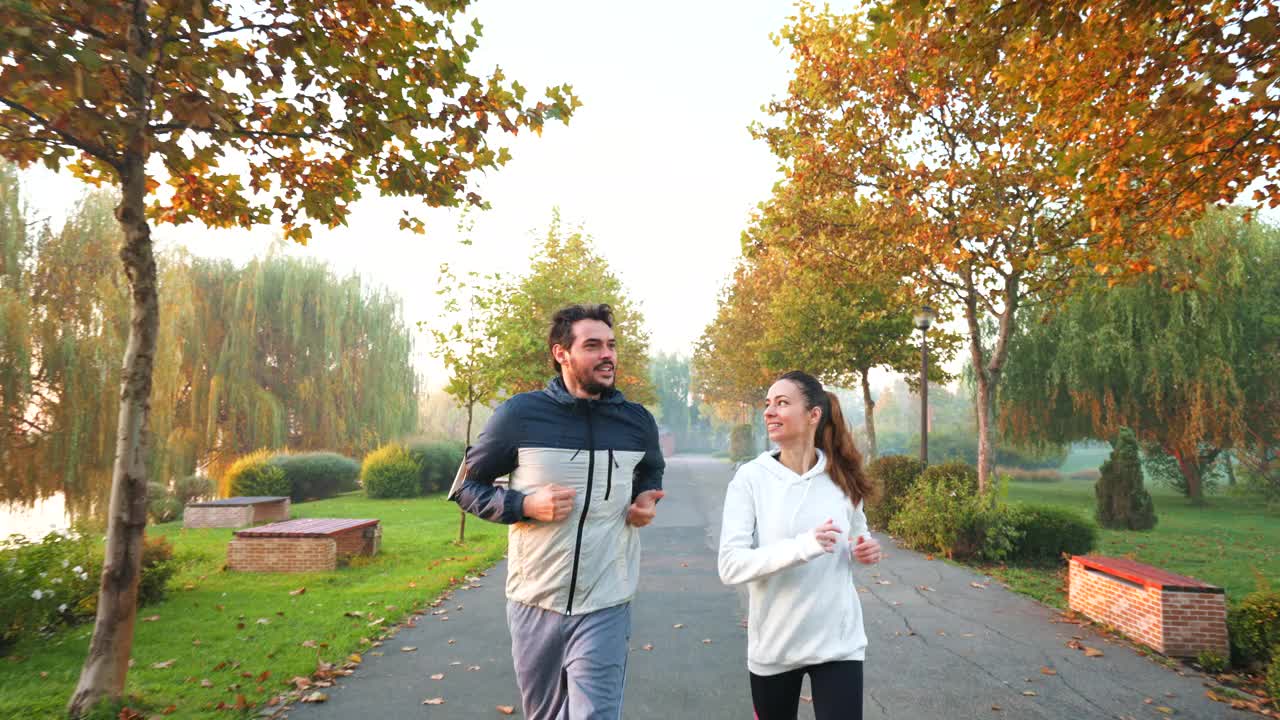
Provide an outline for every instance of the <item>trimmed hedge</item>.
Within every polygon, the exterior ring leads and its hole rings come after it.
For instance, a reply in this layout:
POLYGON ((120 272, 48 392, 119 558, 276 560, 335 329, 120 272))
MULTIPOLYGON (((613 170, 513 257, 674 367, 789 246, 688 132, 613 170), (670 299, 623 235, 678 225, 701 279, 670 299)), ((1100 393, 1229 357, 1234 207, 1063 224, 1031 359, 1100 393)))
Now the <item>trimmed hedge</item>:
POLYGON ((870 525, 879 530, 887 530, 893 518, 899 511, 916 480, 925 469, 925 465, 917 458, 904 455, 886 455, 878 458, 868 465, 867 470, 868 477, 879 486, 880 493, 878 502, 866 507, 866 515, 870 525))
POLYGON ((283 470, 278 466, 271 463, 272 453, 265 448, 243 456, 234 461, 227 471, 227 480, 232 496, 291 496, 291 488, 283 470))
POLYGON ((1064 553, 1078 555, 1086 554, 1095 548, 1098 540, 1098 529, 1096 525, 1070 509, 1052 506, 1026 504, 1005 507, 1013 532, 1019 536, 1007 560, 1035 563, 1061 561, 1064 553))
POLYGON ((419 463, 420 469, 419 481, 422 495, 448 491, 464 456, 465 450, 464 443, 457 441, 419 441, 411 441, 407 447, 409 454, 419 463))
POLYGON ((420 464, 403 446, 396 444, 387 444, 366 456, 361 471, 361 480, 368 498, 401 498, 414 497, 421 494, 420 464))
POLYGON ((361 467, 360 462, 337 453, 327 452, 308 452, 304 453, 283 453, 272 456, 268 463, 282 470, 290 488, 289 495, 294 502, 312 499, 324 499, 339 493, 357 490, 361 467))
POLYGON ((1233 664, 1242 667, 1280 662, 1280 654, 1275 653, 1280 644, 1280 591, 1270 590, 1260 590, 1249 594, 1235 607, 1228 612, 1228 620, 1233 664))

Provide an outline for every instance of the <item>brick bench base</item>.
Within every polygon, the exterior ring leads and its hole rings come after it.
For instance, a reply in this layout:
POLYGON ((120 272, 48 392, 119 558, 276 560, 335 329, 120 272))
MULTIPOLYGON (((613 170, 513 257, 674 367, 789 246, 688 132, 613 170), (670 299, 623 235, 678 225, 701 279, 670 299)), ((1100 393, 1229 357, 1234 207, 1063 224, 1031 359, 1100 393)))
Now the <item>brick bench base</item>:
POLYGON ((289 521, 238 532, 228 545, 227 568, 234 571, 261 572, 310 572, 335 570, 339 560, 355 555, 375 555, 380 547, 381 528, 377 520, 345 520, 309 519, 289 521))
POLYGON ((1193 657, 1204 651, 1212 651, 1223 657, 1229 657, 1225 593, 1221 588, 1126 559, 1075 555, 1069 563, 1069 607, 1096 621, 1111 625, 1127 636, 1165 655, 1177 657, 1193 657))

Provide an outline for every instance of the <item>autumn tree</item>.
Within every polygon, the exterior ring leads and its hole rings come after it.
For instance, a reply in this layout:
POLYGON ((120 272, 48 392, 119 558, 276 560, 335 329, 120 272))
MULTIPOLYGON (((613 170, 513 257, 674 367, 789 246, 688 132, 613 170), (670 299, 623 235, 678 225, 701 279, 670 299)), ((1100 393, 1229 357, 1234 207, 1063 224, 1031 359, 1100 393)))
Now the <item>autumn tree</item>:
POLYGON ((1197 224, 1187 241, 1154 256, 1157 269, 1130 286, 1110 287, 1104 279, 1094 279, 1059 307, 1046 311, 1014 337, 1011 353, 1016 357, 1001 397, 1001 421, 1012 435, 1026 439, 1062 442, 1115 436, 1123 426, 1131 428, 1139 440, 1175 458, 1192 502, 1203 503, 1201 478, 1207 466, 1227 448, 1262 449, 1280 446, 1280 419, 1273 410, 1280 390, 1280 274, 1280 229, 1257 222, 1244 222, 1239 210, 1215 211, 1197 224), (1188 277, 1196 279, 1192 288, 1178 288, 1188 277))
POLYGON ((975 0, 897 1, 885 4, 883 14, 899 27, 945 27, 953 40, 942 50, 956 61, 982 69, 983 77, 998 88, 1024 96, 1030 123, 1012 129, 1014 144, 1038 143, 1060 170, 1062 190, 1078 198, 1088 222, 1070 259, 1114 279, 1149 271, 1151 256, 1172 235, 1182 239, 1207 205, 1244 201, 1280 207, 1280 102, 1280 4, 1272 0, 1241 2, 1237 0, 1086 0, 1068 3, 992 3, 975 0))
POLYGON ((612 307, 618 348, 616 385, 632 401, 649 404, 655 400, 648 370, 648 335, 642 314, 627 294, 622 283, 599 254, 583 228, 564 228, 556 210, 543 241, 531 254, 528 272, 520 277, 505 280, 493 289, 499 303, 493 308, 488 333, 493 340, 494 372, 500 389, 508 395, 542 388, 554 373, 547 343, 548 331, 554 312, 571 304, 605 303, 612 307))
MULTIPOLYGON (((577 103, 567 87, 551 88, 546 101, 527 102, 524 89, 497 70, 487 77, 474 75, 469 66, 480 26, 460 27, 466 0, 419 5, 387 2, 268 0, 245 2, 157 0, 61 2, 37 1, 0 4, 0 155, 23 165, 40 162, 54 169, 69 167, 88 182, 117 185, 121 199, 115 214, 125 235, 119 254, 129 283, 129 336, 124 356, 106 552, 94 634, 69 714, 79 717, 101 698, 121 695, 130 654, 146 501, 148 421, 159 312, 150 223, 201 221, 215 227, 279 223, 289 238, 305 241, 315 223, 335 228, 372 184, 383 195, 418 196, 430 207, 483 203, 468 183, 473 174, 501 165, 509 156, 487 140, 494 131, 540 130, 546 120, 567 118, 577 103)), ((401 220, 404 227, 421 230, 421 221, 412 213, 401 220)))
POLYGON ((691 380, 694 394, 724 422, 749 423, 752 409, 759 406, 778 371, 769 365, 764 329, 768 320, 767 273, 750 260, 742 259, 734 272, 732 278, 721 290, 715 318, 708 324, 698 341, 691 362, 691 380))

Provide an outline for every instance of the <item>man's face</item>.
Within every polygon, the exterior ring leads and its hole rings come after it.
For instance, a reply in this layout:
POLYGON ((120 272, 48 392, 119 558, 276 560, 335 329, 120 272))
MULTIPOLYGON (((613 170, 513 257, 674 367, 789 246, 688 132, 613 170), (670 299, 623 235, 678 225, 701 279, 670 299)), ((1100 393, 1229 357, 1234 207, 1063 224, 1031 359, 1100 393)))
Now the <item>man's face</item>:
POLYGON ((616 341, 612 329, 604 322, 592 319, 584 319, 575 322, 572 328, 573 344, 567 351, 560 345, 554 346, 555 358, 560 364, 567 385, 576 385, 589 395, 597 396, 614 386, 616 375, 616 341))

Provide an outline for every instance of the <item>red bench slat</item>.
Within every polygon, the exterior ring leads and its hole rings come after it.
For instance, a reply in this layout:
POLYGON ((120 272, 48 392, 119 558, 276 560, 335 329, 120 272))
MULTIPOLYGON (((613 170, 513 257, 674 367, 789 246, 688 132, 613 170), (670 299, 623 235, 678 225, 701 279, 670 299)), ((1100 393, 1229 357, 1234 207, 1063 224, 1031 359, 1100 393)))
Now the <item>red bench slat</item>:
POLYGON ((376 519, 349 519, 307 518, 275 523, 235 532, 237 537, 325 537, 344 531, 376 525, 380 522, 376 519))
POLYGON ((1179 590, 1223 593, 1223 589, 1192 578, 1174 573, 1128 559, 1102 556, 1077 556, 1074 558, 1084 566, 1148 587, 1169 590, 1179 590))

